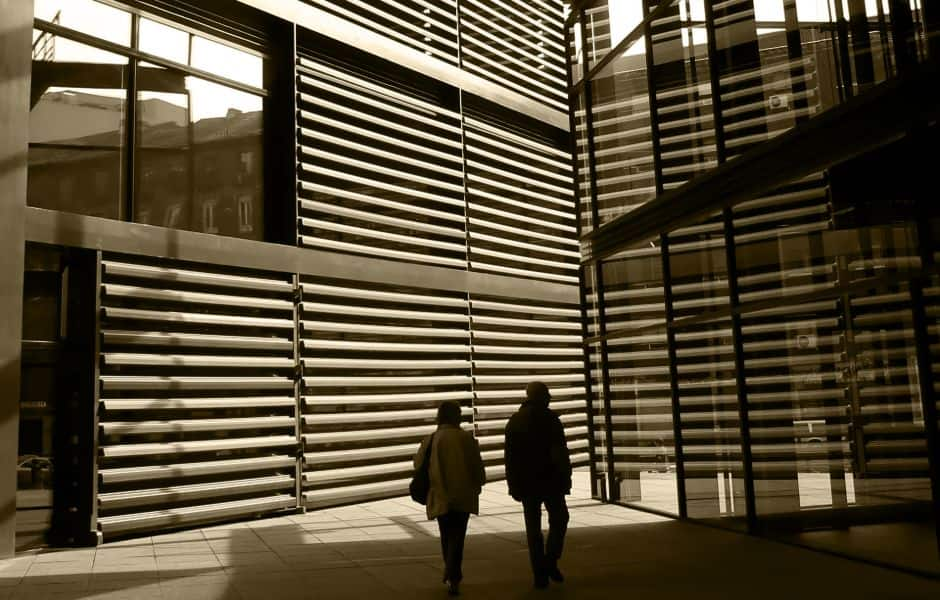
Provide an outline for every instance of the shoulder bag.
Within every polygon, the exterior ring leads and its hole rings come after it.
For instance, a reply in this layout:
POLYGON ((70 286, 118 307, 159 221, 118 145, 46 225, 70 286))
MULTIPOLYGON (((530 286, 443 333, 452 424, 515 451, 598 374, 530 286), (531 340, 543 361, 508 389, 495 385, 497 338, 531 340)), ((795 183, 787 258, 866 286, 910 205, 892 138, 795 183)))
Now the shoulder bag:
POLYGON ((409 486, 410 497, 416 502, 422 505, 426 505, 430 487, 430 475, 429 471, 434 434, 432 434, 427 446, 422 464, 415 471, 409 486))

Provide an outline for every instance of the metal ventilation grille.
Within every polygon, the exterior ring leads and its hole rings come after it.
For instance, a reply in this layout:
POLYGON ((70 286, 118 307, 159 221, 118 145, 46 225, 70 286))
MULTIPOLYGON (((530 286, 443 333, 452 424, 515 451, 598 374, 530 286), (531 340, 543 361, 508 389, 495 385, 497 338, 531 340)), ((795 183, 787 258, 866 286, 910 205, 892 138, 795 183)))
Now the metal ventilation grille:
POLYGON ((442 106, 439 100, 391 80, 385 80, 337 63, 304 56, 298 62, 298 101, 300 109, 299 152, 300 156, 299 183, 300 246, 457 268, 466 268, 465 211, 460 114, 442 106))
POLYGON ((462 68, 557 110, 568 112, 567 85, 565 67, 566 63, 563 27, 563 3, 556 0, 465 0, 460 3, 460 24, 462 68))
POLYGON ((467 175, 471 256, 471 269, 574 284, 578 283, 579 251, 570 154, 537 137, 510 130, 481 117, 466 115, 467 175))
POLYGON ((456 0, 450 0, 303 0, 309 4, 439 59, 454 64, 458 62, 456 15, 456 0))
POLYGON ((472 317, 473 343, 474 421, 489 479, 502 478, 505 474, 503 459, 504 429, 508 420, 525 398, 525 387, 530 381, 539 380, 549 386, 553 399, 551 406, 558 413, 565 427, 571 461, 574 466, 589 463, 583 354, 581 338, 580 308, 571 305, 525 304, 504 298, 471 296, 470 305, 472 317))
POLYGON ((101 332, 98 524, 105 535, 179 526, 250 515, 296 506, 297 435, 296 425, 293 286, 289 275, 226 272, 208 267, 166 262, 141 263, 136 259, 105 255, 101 271, 101 332))
POLYGON ((304 459, 304 499, 310 507, 406 494, 412 470, 412 458, 422 437, 435 430, 436 405, 445 400, 456 400, 463 405, 468 422, 472 411, 469 317, 466 296, 458 294, 306 279, 302 283, 302 383, 304 459))

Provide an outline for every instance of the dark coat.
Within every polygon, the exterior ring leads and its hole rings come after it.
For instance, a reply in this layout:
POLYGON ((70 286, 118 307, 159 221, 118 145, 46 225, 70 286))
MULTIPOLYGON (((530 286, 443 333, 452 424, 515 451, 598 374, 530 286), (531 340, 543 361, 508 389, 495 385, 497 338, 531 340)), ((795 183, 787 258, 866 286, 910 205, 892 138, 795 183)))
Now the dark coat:
POLYGON ((514 499, 537 498, 570 493, 572 473, 563 425, 556 413, 544 405, 526 401, 508 421, 505 432, 505 455, 506 476, 510 494, 514 499))

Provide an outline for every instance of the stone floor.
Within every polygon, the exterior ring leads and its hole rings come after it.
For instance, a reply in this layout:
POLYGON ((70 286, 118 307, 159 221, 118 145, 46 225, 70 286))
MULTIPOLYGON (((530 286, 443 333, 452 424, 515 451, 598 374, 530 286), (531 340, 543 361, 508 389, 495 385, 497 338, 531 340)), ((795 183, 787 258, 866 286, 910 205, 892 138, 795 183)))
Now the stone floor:
MULTIPOLYGON (((421 508, 404 498, 371 503, 104 544, 100 548, 36 552, 0 562, 0 599, 90 598, 109 599, 350 599, 447 598, 442 583, 436 524, 425 520, 421 508)), ((561 564, 568 581, 541 591, 531 588, 520 507, 506 496, 504 483, 487 484, 481 503, 481 515, 471 519, 464 566, 463 597, 485 599, 516 598, 621 598, 796 599, 845 597, 849 598, 940 599, 940 583, 761 539, 667 519, 590 500, 583 486, 569 499, 571 522, 565 556, 561 564)))

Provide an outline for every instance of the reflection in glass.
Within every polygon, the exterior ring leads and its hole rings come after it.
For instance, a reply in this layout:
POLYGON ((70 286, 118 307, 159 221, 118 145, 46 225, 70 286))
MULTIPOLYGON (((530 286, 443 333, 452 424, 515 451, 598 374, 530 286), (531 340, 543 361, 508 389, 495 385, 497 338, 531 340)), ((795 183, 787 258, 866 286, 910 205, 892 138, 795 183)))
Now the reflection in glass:
POLYGON ((93 0, 34 0, 34 17, 50 22, 120 45, 129 46, 131 42, 131 15, 127 12, 93 0))
POLYGON ((610 402, 615 481, 614 497, 619 500, 675 514, 679 511, 676 481, 672 403, 665 319, 664 289, 662 283, 661 252, 657 245, 652 243, 643 248, 624 252, 603 264, 605 309, 608 331, 608 365, 610 380, 610 402))
POLYGON ((258 88, 263 87, 263 61, 261 57, 246 52, 199 36, 192 36, 192 59, 189 66, 258 88))
POLYGON ((140 51, 182 64, 189 64, 190 34, 183 31, 146 18, 140 18, 138 47, 140 51))
POLYGON ((262 98, 171 70, 143 64, 139 71, 137 167, 135 221, 161 226, 261 240, 263 235, 262 124, 262 98))
POLYGON ((121 170, 124 134, 126 58, 36 31, 34 37, 41 41, 42 55, 34 56, 31 98, 28 203, 32 206, 109 218, 119 218, 122 179, 121 170))

